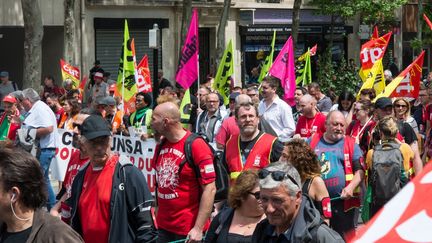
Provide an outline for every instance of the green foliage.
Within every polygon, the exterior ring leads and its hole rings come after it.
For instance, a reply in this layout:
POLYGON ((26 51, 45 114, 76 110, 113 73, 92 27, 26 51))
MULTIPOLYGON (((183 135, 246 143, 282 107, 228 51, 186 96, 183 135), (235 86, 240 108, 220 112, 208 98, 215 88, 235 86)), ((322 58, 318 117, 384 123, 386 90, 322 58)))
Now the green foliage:
POLYGON ((311 0, 308 4, 317 8, 316 12, 320 14, 330 15, 334 15, 342 17, 346 19, 350 19, 358 13, 360 13, 362 18, 362 22, 368 24, 389 24, 394 23, 395 19, 395 10, 396 10, 407 2, 407 0, 348 0, 350 1, 342 0, 311 0))
POLYGON ((356 68, 349 65, 344 57, 337 63, 332 61, 330 51, 326 50, 323 54, 319 55, 318 60, 319 64, 317 68, 317 80, 314 81, 320 84, 321 89, 325 92, 334 91, 337 95, 343 90, 347 90, 354 93, 356 92, 361 81, 356 68))

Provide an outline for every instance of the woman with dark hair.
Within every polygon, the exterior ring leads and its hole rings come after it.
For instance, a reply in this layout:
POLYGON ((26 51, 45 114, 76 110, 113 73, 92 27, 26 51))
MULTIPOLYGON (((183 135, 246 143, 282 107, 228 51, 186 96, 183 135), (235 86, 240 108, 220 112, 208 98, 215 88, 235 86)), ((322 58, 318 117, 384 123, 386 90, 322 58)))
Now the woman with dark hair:
POLYGON ((251 242, 252 236, 256 226, 265 216, 259 197, 260 193, 259 188, 259 180, 257 171, 253 170, 246 170, 239 175, 229 193, 228 202, 229 208, 223 209, 220 213, 216 215, 211 224, 206 236, 205 242, 221 243, 230 242, 251 242))
POLYGON ((291 163, 296 168, 300 175, 303 186, 302 189, 303 193, 307 194, 312 200, 316 208, 327 222, 328 224, 328 219, 331 218, 331 211, 329 194, 325 184, 321 176, 321 172, 327 165, 327 161, 322 161, 322 164, 318 161, 316 153, 312 150, 305 140, 301 139, 292 139, 291 141, 287 142, 280 160, 291 163))
POLYGON ((76 115, 80 112, 81 106, 81 105, 77 99, 66 99, 64 104, 63 106, 64 112, 61 117, 58 126, 58 128, 63 128, 69 130, 73 130, 73 123, 76 119, 76 115))
POLYGON ((339 95, 337 104, 333 105, 333 106, 330 111, 337 110, 341 111, 345 117, 346 118, 348 117, 348 113, 349 114, 354 102, 355 102, 355 97, 352 92, 346 91, 342 91, 339 95))

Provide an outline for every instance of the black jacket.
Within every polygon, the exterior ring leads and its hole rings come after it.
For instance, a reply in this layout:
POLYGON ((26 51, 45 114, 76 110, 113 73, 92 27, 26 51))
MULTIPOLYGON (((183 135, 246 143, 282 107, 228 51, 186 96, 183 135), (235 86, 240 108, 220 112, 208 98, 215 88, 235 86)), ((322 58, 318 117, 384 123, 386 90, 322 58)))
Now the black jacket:
POLYGON ((280 243, 289 242, 295 243, 300 242, 305 243, 309 242, 318 243, 329 242, 334 243, 345 242, 340 235, 328 227, 321 218, 319 212, 313 206, 311 199, 307 196, 303 196, 301 205, 299 211, 290 228, 285 233, 278 236, 275 233, 275 227, 269 223, 269 222, 266 218, 258 224, 255 230, 252 238, 252 242, 266 242, 271 243, 276 242, 280 243))
POLYGON ((212 221, 208 231, 204 242, 207 243, 223 243, 228 242, 227 238, 234 214, 234 209, 230 208, 226 208, 216 215, 212 221))
MULTIPOLYGON (((153 220, 150 209, 153 202, 152 196, 149 190, 144 176, 137 168, 130 163, 117 162, 113 177, 112 190, 110 204, 110 229, 108 241, 111 243, 136 242, 155 242, 157 238, 157 232, 154 227, 153 220)), ((80 169, 73 182, 71 197, 68 201, 68 205, 72 207, 71 216, 71 227, 82 235, 82 230, 78 210, 78 204, 81 193, 85 173, 88 165, 80 169)))

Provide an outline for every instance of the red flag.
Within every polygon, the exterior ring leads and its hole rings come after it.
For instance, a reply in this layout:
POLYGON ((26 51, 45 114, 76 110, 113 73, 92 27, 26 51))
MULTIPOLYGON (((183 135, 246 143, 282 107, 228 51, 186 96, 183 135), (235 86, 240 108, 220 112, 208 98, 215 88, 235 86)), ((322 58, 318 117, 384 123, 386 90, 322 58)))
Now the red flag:
POLYGON ((382 36, 377 39, 373 39, 369 41, 362 45, 360 53, 361 70, 360 70, 359 74, 362 80, 366 81, 373 66, 375 62, 383 57, 387 47, 392 34, 392 32, 390 32, 382 36))
POLYGON ((178 68, 175 79, 184 89, 188 89, 198 78, 198 55, 199 51, 198 20, 198 14, 195 8, 192 15, 191 21, 184 45, 182 49, 180 58, 178 68))
POLYGON ((378 27, 376 26, 375 25, 374 29, 371 39, 372 40, 380 38, 379 37, 378 27))
POLYGON ((357 243, 364 242, 375 242, 379 243, 390 242, 432 242, 432 236, 431 232, 432 228, 432 163, 428 163, 418 175, 409 183, 390 201, 363 227, 359 229, 355 239, 347 242, 353 242, 357 243))
POLYGON ((400 76, 401 80, 399 84, 390 96, 391 97, 407 97, 418 98, 421 78, 422 76, 422 71, 424 56, 425 51, 422 52, 415 61, 406 68, 399 76, 394 79, 398 79, 400 76))
POLYGON ((316 55, 317 48, 317 44, 316 44, 308 51, 310 52, 310 56, 312 56, 316 55))
POLYGON ((143 58, 137 67, 137 80, 138 92, 143 92, 145 93, 152 92, 151 80, 149 67, 148 62, 148 56, 146 55, 145 54, 143 58))
POLYGON ((429 19, 426 14, 423 14, 423 17, 426 22, 432 31, 432 24, 430 20, 429 19))

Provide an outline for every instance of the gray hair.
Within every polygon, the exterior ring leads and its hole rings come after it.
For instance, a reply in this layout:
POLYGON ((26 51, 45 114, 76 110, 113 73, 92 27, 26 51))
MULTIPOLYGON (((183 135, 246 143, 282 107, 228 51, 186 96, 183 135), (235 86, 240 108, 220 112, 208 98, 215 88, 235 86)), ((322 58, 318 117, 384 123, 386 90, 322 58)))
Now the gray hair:
POLYGON ((290 196, 293 197, 301 190, 300 186, 301 184, 301 179, 299 174, 295 167, 289 163, 285 162, 276 162, 268 165, 265 169, 271 172, 276 171, 280 171, 285 173, 293 178, 295 182, 295 184, 291 179, 286 177, 281 181, 275 181, 270 174, 263 179, 260 179, 259 182, 260 188, 268 189, 272 189, 280 186, 284 186, 287 190, 290 196))
POLYGON ((252 102, 251 98, 247 95, 243 94, 238 95, 235 99, 235 103, 237 104, 244 103, 250 103, 252 102))
POLYGON ((23 93, 21 90, 17 90, 10 93, 10 95, 11 95, 17 99, 21 102, 24 98, 23 93))
POLYGON ((40 96, 39 95, 35 90, 31 88, 28 88, 22 91, 23 98, 28 99, 29 99, 31 103, 35 103, 35 102, 40 100, 40 96))

